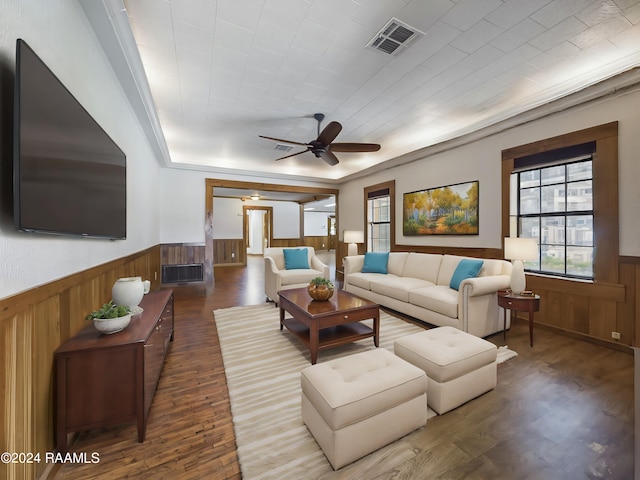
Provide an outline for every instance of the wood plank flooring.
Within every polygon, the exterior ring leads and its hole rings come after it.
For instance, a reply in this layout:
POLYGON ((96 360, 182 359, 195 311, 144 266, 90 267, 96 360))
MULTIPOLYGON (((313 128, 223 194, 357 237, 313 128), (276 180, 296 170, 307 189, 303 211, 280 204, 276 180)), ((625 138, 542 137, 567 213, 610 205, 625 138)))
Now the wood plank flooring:
MULTIPOLYGON (((421 454, 391 471, 380 469, 377 479, 632 479, 634 467, 633 356, 536 328, 533 349, 529 345, 527 323, 517 320, 504 342, 501 333, 488 339, 498 345, 507 344, 520 355, 498 367, 498 385, 496 389, 449 413, 432 419, 414 439, 421 454)), ((95 464, 70 463, 56 466, 50 477, 57 479, 240 479, 226 380, 212 310, 232 306, 264 303, 262 258, 250 257, 248 268, 232 267, 217 269, 215 289, 209 295, 200 287, 179 287, 175 289, 176 329, 151 410, 145 442, 138 444, 134 425, 125 425, 83 433, 70 449, 77 453, 99 453, 100 461, 95 464)))

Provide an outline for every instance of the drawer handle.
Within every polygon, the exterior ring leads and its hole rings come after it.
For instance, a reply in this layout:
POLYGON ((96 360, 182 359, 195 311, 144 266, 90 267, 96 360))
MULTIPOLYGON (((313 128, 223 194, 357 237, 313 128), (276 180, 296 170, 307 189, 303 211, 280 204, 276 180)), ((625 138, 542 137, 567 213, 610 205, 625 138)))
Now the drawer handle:
POLYGON ((506 302, 509 304, 507 305, 512 305, 512 302, 510 301, 506 302))
POLYGON ((347 320, 349 318, 348 315, 344 315, 343 318, 343 319, 347 320))

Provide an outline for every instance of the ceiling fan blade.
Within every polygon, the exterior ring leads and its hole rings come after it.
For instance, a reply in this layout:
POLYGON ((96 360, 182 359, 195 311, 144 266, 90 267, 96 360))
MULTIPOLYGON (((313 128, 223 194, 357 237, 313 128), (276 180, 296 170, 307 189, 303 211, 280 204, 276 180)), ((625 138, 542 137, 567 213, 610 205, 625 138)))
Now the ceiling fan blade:
POLYGON ((261 135, 259 135, 259 137, 267 139, 276 141, 282 143, 290 144, 293 145, 308 146, 308 144, 306 143, 299 142, 282 139, 261 135))
POLYGON ((333 166, 339 163, 339 160, 331 151, 327 150, 325 151, 320 153, 320 158, 322 158, 325 162, 331 166, 333 166))
POLYGON ((365 143, 332 143, 330 146, 330 150, 338 152, 374 152, 380 150, 381 146, 379 144, 365 143))
POLYGON ((306 149, 308 150, 305 150, 292 154, 282 157, 276 159, 275 161, 283 160, 284 159, 299 155, 307 152, 310 149, 306 149))
POLYGON ((338 122, 332 121, 325 127, 319 135, 317 139, 318 142, 325 146, 329 145, 335 139, 342 129, 342 125, 338 122))

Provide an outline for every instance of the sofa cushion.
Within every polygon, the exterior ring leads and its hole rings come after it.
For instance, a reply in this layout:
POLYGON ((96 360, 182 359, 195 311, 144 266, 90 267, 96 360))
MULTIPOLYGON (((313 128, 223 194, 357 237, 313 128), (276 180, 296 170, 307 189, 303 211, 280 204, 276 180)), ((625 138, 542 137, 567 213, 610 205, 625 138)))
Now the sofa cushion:
POLYGON ((449 287, 453 274, 455 271, 459 262, 465 257, 453 255, 448 255, 444 254, 442 260, 438 274, 438 278, 436 284, 449 287))
POLYGON ((383 278, 389 277, 393 277, 397 278, 396 275, 389 274, 367 273, 356 272, 348 275, 348 284, 356 286, 362 288, 366 290, 371 290, 371 282, 383 278))
POLYGON ((387 267, 388 273, 397 275, 398 276, 403 276, 403 272, 406 260, 409 256, 409 252, 390 252, 387 267))
POLYGON ((467 278, 473 278, 477 277, 483 265, 483 260, 463 258, 458 264, 450 281, 450 289, 459 290, 460 283, 467 278))
MULTIPOLYGON (((285 270, 285 263, 283 250, 288 247, 266 247, 263 252, 264 257, 268 257, 272 258, 278 270, 285 270)), ((311 262, 311 258, 315 257, 315 248, 306 246, 308 247, 299 247, 307 250, 308 257, 308 261, 311 262)))
POLYGON ((446 286, 433 286, 414 289, 409 292, 409 303, 422 307, 452 318, 458 318, 458 292, 446 286))
POLYGON ((509 263, 503 260, 495 259, 484 259, 484 263, 478 275, 480 277, 488 276, 503 275, 505 274, 510 275, 510 272, 504 271, 505 264, 509 266, 509 263))
POLYGON ((362 268, 362 273, 375 273, 386 274, 388 273, 387 268, 388 260, 389 256, 389 252, 366 252, 364 260, 364 264, 362 268))
POLYGON ((318 276, 322 276, 323 272, 317 270, 311 269, 293 269, 289 270, 280 270, 281 285, 283 286, 299 284, 305 284, 310 282, 314 278, 318 276))
POLYGON ((438 254, 427 254, 411 252, 407 257, 402 274, 403 277, 409 277, 423 279, 435 284, 437 281, 442 255, 438 254))
POLYGON ((370 290, 377 293, 405 302, 409 302, 409 292, 417 288, 433 286, 435 285, 431 282, 420 279, 408 277, 385 276, 371 280, 370 285, 370 290))
POLYGON ((288 249, 283 249, 283 253, 285 262, 285 270, 302 269, 309 269, 308 253, 306 248, 296 248, 298 249, 286 248, 288 249))

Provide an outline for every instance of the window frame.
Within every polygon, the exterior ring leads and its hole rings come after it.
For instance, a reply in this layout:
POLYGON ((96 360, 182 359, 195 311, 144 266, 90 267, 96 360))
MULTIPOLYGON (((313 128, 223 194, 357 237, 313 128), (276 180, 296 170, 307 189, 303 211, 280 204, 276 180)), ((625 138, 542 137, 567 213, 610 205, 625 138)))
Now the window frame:
MULTIPOLYGON (((618 121, 601 125, 511 148, 502 151, 502 237, 508 237, 512 231, 510 212, 510 177, 514 170, 515 159, 542 154, 591 142, 595 143, 593 158, 593 178, 594 246, 593 283, 602 283, 617 284, 619 280, 619 223, 618 200, 618 121)), ((551 288, 551 284, 543 282, 542 286, 551 288)), ((554 283, 553 288, 559 288, 554 283)))
POLYGON ((587 180, 591 182, 591 188, 593 192, 593 153, 576 158, 568 158, 550 163, 544 162, 529 165, 525 168, 515 169, 512 174, 515 178, 512 184, 516 188, 515 205, 511 207, 515 214, 517 236, 521 236, 523 219, 537 219, 539 223, 538 234, 536 238, 538 245, 538 261, 525 262, 525 271, 546 275, 585 280, 593 280, 593 253, 595 249, 593 238, 593 221, 594 217, 593 206, 594 201, 592 193, 591 209, 568 210, 568 198, 571 185, 587 180), (570 218, 585 217, 591 217, 592 246, 570 244, 568 232, 570 218), (568 250, 573 247, 587 247, 591 249, 591 275, 582 275, 567 272, 569 257, 568 250), (552 243, 548 242, 543 243, 543 229, 542 225, 545 218, 564 218, 563 226, 564 232, 562 243, 558 242, 552 243), (564 198, 564 210, 545 211, 543 203, 543 187, 561 187, 564 198), (564 250, 562 272, 543 269, 543 249, 553 245, 564 250), (528 189, 537 189, 538 205, 538 211, 531 213, 522 213, 522 192, 528 189), (588 178, 584 178, 577 180, 569 180, 569 166, 589 162, 591 174, 588 178), (542 174, 544 169, 563 167, 562 181, 545 182, 542 174), (536 185, 523 186, 521 175, 530 172, 539 172, 538 179, 536 185), (538 268, 533 268, 534 262, 538 268))
POLYGON ((395 180, 390 181, 370 186, 364 188, 364 216, 364 242, 366 250, 369 251, 369 229, 368 206, 368 202, 371 196, 377 194, 375 192, 388 191, 389 201, 389 236, 389 250, 392 251, 395 249, 395 230, 396 226, 395 219, 395 180))

